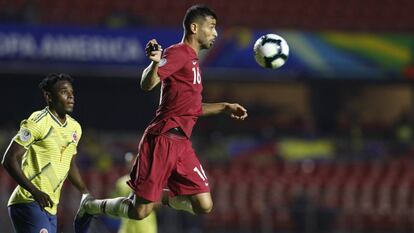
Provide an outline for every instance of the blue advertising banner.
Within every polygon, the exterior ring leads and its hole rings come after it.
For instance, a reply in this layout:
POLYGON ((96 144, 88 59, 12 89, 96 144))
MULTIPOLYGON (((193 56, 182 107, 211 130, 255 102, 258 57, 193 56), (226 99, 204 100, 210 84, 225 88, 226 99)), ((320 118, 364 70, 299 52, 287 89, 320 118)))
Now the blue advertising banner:
POLYGON ((104 64, 127 64, 132 65, 143 64, 146 60, 143 49, 147 41, 157 36, 164 39, 165 43, 174 43, 180 36, 177 30, 152 30, 148 29, 130 30, 113 30, 86 28, 58 27, 45 27, 0 25, 0 56, 1 60, 17 61, 33 61, 56 62, 81 63, 104 64))
MULTIPOLYGON (((290 78, 348 78, 401 79, 405 69, 413 64, 413 45, 414 37, 410 35, 395 35, 357 34, 331 32, 315 33, 292 31, 257 31, 244 28, 233 28, 219 31, 219 36, 213 48, 201 54, 202 66, 210 71, 208 73, 224 78, 252 78, 270 79, 275 76, 290 78), (253 45, 256 39, 266 33, 277 33, 286 39, 290 47, 290 55, 288 61, 282 68, 275 70, 264 69, 256 65, 253 54, 253 45)), ((138 69, 147 66, 148 61, 144 53, 144 47, 148 40, 155 38, 165 48, 180 41, 182 37, 182 28, 152 28, 108 29, 68 27, 33 26, 11 25, 0 25, 0 72, 30 73, 60 71, 74 72, 85 75, 136 76, 138 69)))

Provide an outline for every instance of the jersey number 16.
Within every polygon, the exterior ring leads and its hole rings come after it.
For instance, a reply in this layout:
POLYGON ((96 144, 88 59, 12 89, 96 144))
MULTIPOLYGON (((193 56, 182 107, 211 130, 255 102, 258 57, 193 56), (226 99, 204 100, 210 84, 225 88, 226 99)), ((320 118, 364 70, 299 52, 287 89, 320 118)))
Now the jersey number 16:
POLYGON ((199 68, 194 67, 192 68, 193 74, 193 78, 194 76, 193 83, 194 84, 201 84, 201 76, 199 70, 199 68))

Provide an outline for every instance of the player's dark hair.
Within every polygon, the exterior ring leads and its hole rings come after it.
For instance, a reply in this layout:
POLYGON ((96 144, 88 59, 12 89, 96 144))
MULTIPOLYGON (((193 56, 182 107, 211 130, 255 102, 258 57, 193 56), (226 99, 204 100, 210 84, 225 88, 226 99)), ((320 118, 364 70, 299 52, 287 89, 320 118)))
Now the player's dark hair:
POLYGON ((184 17, 183 24, 184 30, 189 33, 191 24, 195 22, 196 20, 203 19, 206 17, 210 16, 217 20, 217 16, 213 10, 204 5, 200 5, 198 4, 190 7, 187 11, 184 17))
POLYGON ((59 81, 67 81, 71 83, 71 84, 73 83, 73 79, 69 74, 63 73, 58 73, 60 74, 54 73, 49 73, 39 84, 39 88, 44 92, 52 92, 53 90, 54 85, 59 81))

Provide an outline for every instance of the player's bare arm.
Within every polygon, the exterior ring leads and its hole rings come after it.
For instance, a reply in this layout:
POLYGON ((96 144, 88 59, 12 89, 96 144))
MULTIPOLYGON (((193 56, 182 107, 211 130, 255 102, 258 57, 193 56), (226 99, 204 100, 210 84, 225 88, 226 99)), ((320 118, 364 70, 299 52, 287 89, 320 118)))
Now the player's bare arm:
POLYGON ((248 116, 247 111, 244 107, 236 103, 228 103, 222 102, 224 103, 203 103, 202 106, 202 116, 214 115, 218 114, 223 113, 230 115, 231 118, 239 120, 243 120, 248 116))
POLYGON ((160 79, 157 73, 158 69, 158 65, 161 59, 162 49, 155 39, 151 39, 147 44, 145 49, 146 55, 151 61, 150 65, 143 71, 140 84, 142 89, 146 91, 152 90, 152 89, 160 83, 160 79))
POLYGON ((79 169, 76 163, 75 159, 76 155, 74 155, 71 162, 70 167, 69 173, 68 174, 68 178, 72 185, 76 187, 81 193, 88 193, 88 191, 84 182, 80 174, 79 169))
POLYGON ((53 207, 53 202, 49 196, 49 195, 39 190, 24 174, 20 166, 23 156, 26 151, 24 147, 13 141, 12 141, 6 151, 3 158, 2 163, 3 166, 14 180, 22 187, 32 194, 35 201, 37 201, 42 208, 49 207, 53 207))

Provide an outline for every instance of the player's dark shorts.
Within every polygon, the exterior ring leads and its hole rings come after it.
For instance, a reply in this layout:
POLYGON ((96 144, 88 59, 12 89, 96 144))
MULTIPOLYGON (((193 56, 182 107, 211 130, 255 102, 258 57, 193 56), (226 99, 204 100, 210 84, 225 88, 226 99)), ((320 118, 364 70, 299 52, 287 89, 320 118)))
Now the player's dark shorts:
POLYGON ((146 133, 141 140, 137 159, 131 172, 131 179, 128 183, 135 192, 136 195, 152 202, 159 201, 161 197, 164 188, 168 187, 171 195, 191 195, 201 193, 210 192, 207 177, 195 153, 190 140, 179 132, 173 129, 160 135, 155 135, 146 133))
POLYGON ((56 215, 49 214, 49 213, 41 209, 37 202, 29 202, 31 203, 18 204, 14 204, 8 207, 9 215, 11 219, 14 229, 16 233, 56 233, 57 229, 57 219, 56 215))

